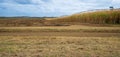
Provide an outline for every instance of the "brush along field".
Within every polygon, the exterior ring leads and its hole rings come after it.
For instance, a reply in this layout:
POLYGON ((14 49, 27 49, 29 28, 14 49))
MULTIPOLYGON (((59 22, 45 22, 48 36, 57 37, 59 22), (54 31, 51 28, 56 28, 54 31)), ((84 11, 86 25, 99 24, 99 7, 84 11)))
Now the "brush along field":
POLYGON ((105 26, 97 26, 99 27, 94 26, 76 25, 72 25, 70 26, 50 26, 32 27, 0 27, 0 57, 120 57, 120 27, 119 25, 105 26))

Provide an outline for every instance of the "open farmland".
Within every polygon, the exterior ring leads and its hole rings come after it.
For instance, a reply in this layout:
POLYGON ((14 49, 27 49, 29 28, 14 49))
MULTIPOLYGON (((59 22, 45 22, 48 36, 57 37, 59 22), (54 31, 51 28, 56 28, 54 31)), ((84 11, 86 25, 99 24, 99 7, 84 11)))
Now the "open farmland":
POLYGON ((0 57, 120 57, 120 0, 0 0, 0 57))
POLYGON ((69 16, 56 18, 11 18, 0 18, 0 57, 120 57, 120 10, 113 10, 111 11, 104 11, 92 12, 77 14, 69 16))
POLYGON ((104 26, 100 26, 98 27, 94 26, 76 25, 72 25, 70 26, 51 26, 33 27, 0 27, 0 57, 119 57, 120 51, 120 33, 120 29, 119 25, 104 26))

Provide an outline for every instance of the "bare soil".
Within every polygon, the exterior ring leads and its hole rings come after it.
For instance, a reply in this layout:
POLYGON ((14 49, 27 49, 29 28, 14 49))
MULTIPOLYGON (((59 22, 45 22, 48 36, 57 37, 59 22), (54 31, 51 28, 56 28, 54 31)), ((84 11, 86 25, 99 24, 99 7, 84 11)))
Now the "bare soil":
POLYGON ((114 37, 112 36, 120 37, 120 33, 88 33, 82 32, 84 33, 80 32, 13 32, 7 33, 9 32, 3 32, 5 33, 0 33, 0 36, 65 36, 78 37, 114 37))

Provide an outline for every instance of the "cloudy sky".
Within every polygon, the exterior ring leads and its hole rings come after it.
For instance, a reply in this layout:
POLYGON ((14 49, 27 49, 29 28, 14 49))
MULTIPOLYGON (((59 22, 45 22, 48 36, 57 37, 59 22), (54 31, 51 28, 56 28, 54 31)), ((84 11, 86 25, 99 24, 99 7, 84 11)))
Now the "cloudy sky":
POLYGON ((83 11, 91 10, 96 9, 108 9, 110 5, 111 6, 114 6, 116 8, 120 8, 120 0, 0 0, 0 16, 34 16, 38 17, 47 16, 58 16, 69 15, 83 11))

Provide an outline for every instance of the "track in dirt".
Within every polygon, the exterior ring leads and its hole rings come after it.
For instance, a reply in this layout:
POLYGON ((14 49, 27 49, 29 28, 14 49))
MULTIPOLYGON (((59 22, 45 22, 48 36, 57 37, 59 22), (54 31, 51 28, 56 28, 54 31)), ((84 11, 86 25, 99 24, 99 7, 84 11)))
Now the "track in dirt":
POLYGON ((88 33, 82 32, 84 33, 80 32, 11 32, 7 33, 9 32, 3 32, 5 33, 0 33, 0 36, 65 36, 78 37, 120 37, 120 33, 88 33))

